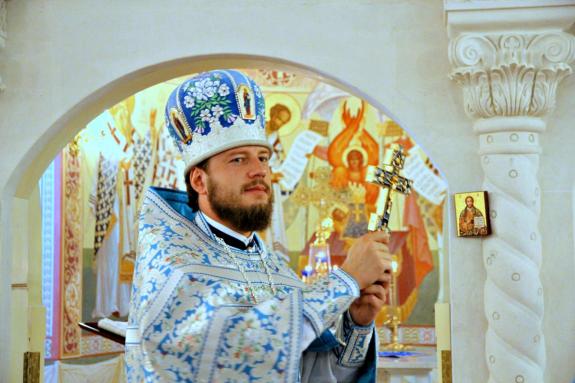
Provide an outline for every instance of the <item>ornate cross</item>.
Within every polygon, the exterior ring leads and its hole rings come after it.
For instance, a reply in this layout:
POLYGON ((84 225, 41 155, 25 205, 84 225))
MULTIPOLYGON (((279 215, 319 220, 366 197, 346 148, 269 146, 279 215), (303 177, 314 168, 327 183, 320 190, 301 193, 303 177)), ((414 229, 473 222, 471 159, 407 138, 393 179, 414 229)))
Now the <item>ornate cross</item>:
POLYGON ((400 172, 404 165, 405 159, 405 155, 402 146, 395 144, 388 149, 385 154, 382 168, 374 166, 369 166, 366 175, 366 181, 380 186, 381 188, 376 206, 376 213, 371 214, 368 226, 368 230, 373 231, 386 230, 388 226, 392 205, 391 196, 392 190, 406 195, 410 193, 413 181, 401 176, 400 172))

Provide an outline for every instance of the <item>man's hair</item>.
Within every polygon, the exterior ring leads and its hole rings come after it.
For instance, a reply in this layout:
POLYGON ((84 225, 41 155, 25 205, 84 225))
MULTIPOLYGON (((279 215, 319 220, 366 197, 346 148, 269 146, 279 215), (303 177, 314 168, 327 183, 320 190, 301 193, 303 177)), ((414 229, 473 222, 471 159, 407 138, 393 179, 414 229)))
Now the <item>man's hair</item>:
POLYGON ((185 172, 185 181, 188 198, 188 204, 194 212, 199 210, 198 194, 193 188, 190 181, 190 174, 194 168, 199 168, 207 172, 209 161, 209 157, 185 172))

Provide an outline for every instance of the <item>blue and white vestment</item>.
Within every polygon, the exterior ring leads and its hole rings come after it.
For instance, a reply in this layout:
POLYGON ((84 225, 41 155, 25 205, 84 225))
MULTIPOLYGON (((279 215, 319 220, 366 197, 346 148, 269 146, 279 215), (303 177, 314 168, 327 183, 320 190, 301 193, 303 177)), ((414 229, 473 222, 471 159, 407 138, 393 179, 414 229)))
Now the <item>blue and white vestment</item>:
MULTIPOLYGON (((355 375, 346 377, 358 382, 375 381, 376 338, 373 334, 373 326, 364 327, 354 326, 345 310, 360 295, 356 281, 341 270, 333 271, 327 278, 309 286, 302 283, 279 254, 263 252, 262 256, 270 271, 277 290, 276 296, 272 294, 265 268, 259 255, 231 248, 237 261, 241 263, 257 297, 258 305, 251 302, 247 283, 224 246, 198 225, 187 204, 187 195, 181 192, 152 188, 147 191, 140 213, 138 249, 126 342, 127 377, 129 382, 296 382, 300 381, 321 382, 335 381, 338 368, 356 368, 355 375), (318 337, 304 352, 301 340, 305 321, 312 327, 318 337), (346 346, 340 345, 333 334, 336 322, 340 324, 346 346), (333 359, 338 367, 333 368, 333 359)), ((264 242, 257 238, 259 246, 264 242)))

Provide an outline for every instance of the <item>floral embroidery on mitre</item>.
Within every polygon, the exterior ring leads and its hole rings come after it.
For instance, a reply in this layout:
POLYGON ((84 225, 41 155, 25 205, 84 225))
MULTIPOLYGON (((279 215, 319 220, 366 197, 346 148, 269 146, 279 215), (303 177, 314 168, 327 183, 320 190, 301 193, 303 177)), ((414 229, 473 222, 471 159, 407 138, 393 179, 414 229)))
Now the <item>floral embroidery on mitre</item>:
POLYGON ((232 70, 218 70, 200 74, 186 81, 173 91, 168 100, 166 107, 166 122, 168 129, 183 157, 187 167, 192 166, 213 155, 228 149, 239 146, 256 144, 270 147, 265 135, 265 108, 264 99, 260 89, 254 81, 240 72, 232 70))

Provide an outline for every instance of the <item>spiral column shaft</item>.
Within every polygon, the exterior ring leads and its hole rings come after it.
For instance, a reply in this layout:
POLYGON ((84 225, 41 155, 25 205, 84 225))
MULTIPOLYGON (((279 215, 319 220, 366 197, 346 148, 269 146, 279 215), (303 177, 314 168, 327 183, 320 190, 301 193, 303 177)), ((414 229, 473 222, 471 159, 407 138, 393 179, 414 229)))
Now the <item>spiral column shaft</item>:
POLYGON ((543 313, 543 290, 539 274, 542 256, 541 240, 538 228, 540 209, 540 189, 537 178, 540 148, 538 136, 545 128, 545 123, 537 117, 502 117, 478 121, 475 125, 480 141, 480 154, 484 174, 483 189, 489 191, 490 213, 493 235, 483 241, 483 256, 487 277, 484 287, 484 307, 488 325, 485 344, 485 356, 490 375, 489 382, 542 382, 545 369, 545 346, 542 329, 543 313))

